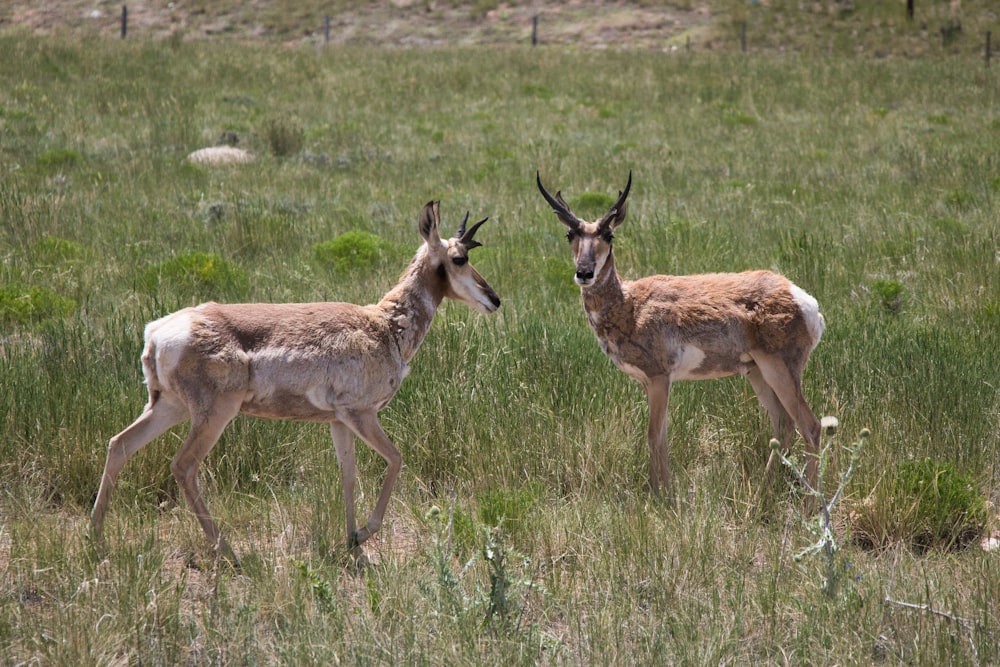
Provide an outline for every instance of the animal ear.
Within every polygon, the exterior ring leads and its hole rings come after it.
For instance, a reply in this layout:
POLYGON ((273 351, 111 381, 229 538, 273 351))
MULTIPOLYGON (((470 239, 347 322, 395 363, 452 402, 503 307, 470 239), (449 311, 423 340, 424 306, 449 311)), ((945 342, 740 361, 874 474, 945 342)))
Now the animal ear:
POLYGON ((612 230, 616 228, 623 223, 626 217, 627 209, 627 204, 623 202, 620 206, 612 210, 609 214, 609 223, 612 230))
POLYGON ((421 235, 428 244, 434 246, 440 245, 440 237, 438 229, 440 220, 439 207, 439 201, 430 201, 424 207, 419 220, 419 228, 421 235))

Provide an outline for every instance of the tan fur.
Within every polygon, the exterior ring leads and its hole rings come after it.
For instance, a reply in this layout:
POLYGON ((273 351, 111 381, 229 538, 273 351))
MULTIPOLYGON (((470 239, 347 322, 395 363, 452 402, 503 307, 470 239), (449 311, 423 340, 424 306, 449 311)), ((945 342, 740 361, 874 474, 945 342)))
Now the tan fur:
MULTIPOLYGON (((772 420, 773 434, 786 449, 796 426, 806 440, 807 457, 806 474, 807 483, 816 486, 820 425, 804 398, 801 383, 804 368, 826 325, 813 300, 784 277, 767 271, 679 276, 656 275, 633 281, 622 280, 615 267, 611 238, 614 230, 624 221, 629 184, 605 217, 592 223, 576 218, 559 193, 550 196, 538 179, 538 188, 567 228, 587 318, 602 348, 614 364, 645 387, 649 404, 650 487, 656 492, 669 490, 669 460, 666 444, 666 421, 671 383, 677 380, 718 378, 739 374, 746 375, 772 420)), ((776 458, 772 453, 764 475, 770 478, 776 458)))
POLYGON ((237 414, 328 423, 343 472, 348 541, 355 549, 379 528, 401 465, 401 456, 380 427, 376 413, 394 397, 408 371, 407 365, 427 333, 438 305, 446 297, 455 298, 487 314, 499 308, 499 298, 467 260, 468 249, 477 245, 463 223, 458 237, 443 243, 438 234, 439 204, 431 201, 423 211, 420 227, 425 242, 398 283, 378 304, 366 306, 334 302, 287 304, 248 304, 226 305, 210 302, 174 313, 148 324, 142 363, 150 398, 141 417, 110 441, 105 470, 92 515, 95 534, 100 534, 111 491, 124 464, 138 450, 176 424, 190 418, 191 432, 170 466, 210 542, 235 563, 236 558, 211 517, 199 489, 196 472, 226 426, 237 414), (364 528, 355 530, 354 488, 356 477, 354 437, 360 437, 386 460, 388 467, 382 491, 364 528))

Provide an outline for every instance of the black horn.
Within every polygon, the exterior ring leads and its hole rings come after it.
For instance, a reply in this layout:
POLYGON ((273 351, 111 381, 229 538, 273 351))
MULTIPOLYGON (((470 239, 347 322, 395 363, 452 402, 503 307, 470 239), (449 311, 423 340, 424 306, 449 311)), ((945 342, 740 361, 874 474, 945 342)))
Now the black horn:
POLYGON ((559 190, 554 197, 548 193, 542 184, 540 177, 540 173, 536 171, 536 178, 537 186, 542 195, 552 208, 561 221, 572 229, 576 229, 580 223, 579 219, 571 212, 568 206, 561 196, 559 190))
POLYGON ((627 183, 624 190, 619 192, 619 196, 617 200, 600 222, 601 227, 609 225, 613 228, 619 224, 624 220, 625 212, 625 203, 631 187, 632 181, 632 173, 630 169, 627 183))
POLYGON ((466 231, 466 226, 469 216, 469 212, 467 212, 461 224, 458 229, 457 236, 459 242, 469 250, 482 246, 480 242, 473 240, 474 235, 478 230, 489 218, 487 217, 479 221, 466 231))

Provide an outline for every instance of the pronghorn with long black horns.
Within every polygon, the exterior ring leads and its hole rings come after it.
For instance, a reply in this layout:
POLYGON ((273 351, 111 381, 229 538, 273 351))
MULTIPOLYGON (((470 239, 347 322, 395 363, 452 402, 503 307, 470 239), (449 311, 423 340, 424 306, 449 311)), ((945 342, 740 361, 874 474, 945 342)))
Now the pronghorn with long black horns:
MULTIPOLYGON (((826 324, 815 299, 784 277, 766 270, 681 276, 655 275, 632 281, 622 280, 616 269, 612 243, 615 230, 624 222, 632 175, 630 171, 627 185, 607 214, 592 223, 576 217, 558 191, 553 197, 542 185, 540 174, 536 174, 538 189, 565 227, 575 263, 575 282, 580 286, 586 315, 603 351, 619 369, 643 385, 649 402, 648 444, 650 449, 650 487, 656 493, 669 490, 670 465, 666 441, 667 410, 672 382, 718 378, 739 374, 746 376, 770 417, 774 435, 786 452, 796 427, 806 441, 806 482, 816 488, 821 425, 802 394, 802 377, 807 360, 820 339, 826 324)), ((766 465, 765 478, 770 478, 778 456, 773 451, 766 465)))

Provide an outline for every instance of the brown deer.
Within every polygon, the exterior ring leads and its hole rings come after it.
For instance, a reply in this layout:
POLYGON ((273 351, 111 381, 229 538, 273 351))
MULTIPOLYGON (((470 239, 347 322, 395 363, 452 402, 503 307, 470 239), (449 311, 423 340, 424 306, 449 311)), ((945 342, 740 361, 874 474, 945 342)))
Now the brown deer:
MULTIPOLYGON (((616 269, 612 244, 615 230, 624 222, 632 176, 630 171, 627 185, 607 214, 593 223, 577 218, 560 194, 550 195, 536 172, 537 188, 566 228, 575 264, 575 282, 580 286, 585 313, 603 351, 619 369, 640 383, 646 391, 649 406, 648 443, 650 450, 650 486, 654 493, 669 491, 670 466, 666 440, 667 410, 672 382, 679 380, 698 380, 745 374, 771 419, 774 435, 786 452, 796 427, 806 441, 806 482, 816 488, 821 425, 802 394, 802 372, 826 325, 815 299, 784 277, 768 271, 680 276, 656 275, 633 281, 622 280, 616 269)), ((778 456, 772 451, 764 476, 769 479, 778 456)))
POLYGON ((439 235, 439 201, 425 205, 418 223, 424 242, 395 287, 376 305, 360 306, 349 303, 261 304, 224 305, 210 302, 170 314, 146 325, 142 366, 150 399, 137 421, 110 440, 105 470, 91 516, 95 536, 99 538, 111 492, 122 467, 134 453, 181 421, 191 420, 190 433, 171 462, 171 470, 211 544, 235 565, 239 562, 211 516, 199 487, 197 470, 229 422, 241 413, 259 417, 329 423, 338 461, 342 468, 348 547, 360 557, 360 545, 379 529, 402 464, 402 456, 380 427, 377 414, 399 390, 411 360, 429 330, 436 310, 445 296, 462 302, 484 314, 497 311, 501 299, 468 261, 469 250, 482 245, 472 238, 486 218, 466 230, 467 213, 455 237, 445 241, 439 235), (387 461, 387 471, 377 503, 363 528, 355 529, 356 435, 387 461))

